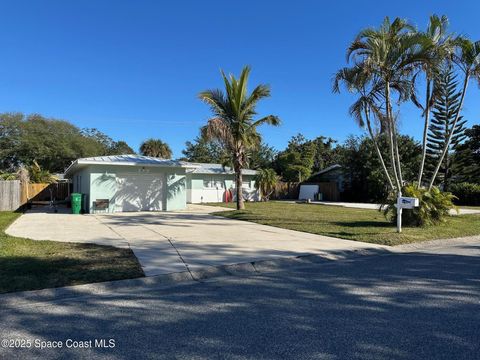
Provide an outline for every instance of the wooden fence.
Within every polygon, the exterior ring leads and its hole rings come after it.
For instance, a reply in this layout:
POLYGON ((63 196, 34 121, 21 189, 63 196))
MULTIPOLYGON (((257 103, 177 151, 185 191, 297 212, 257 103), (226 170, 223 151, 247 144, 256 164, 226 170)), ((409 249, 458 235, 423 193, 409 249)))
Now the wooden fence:
POLYGON ((52 198, 56 201, 61 201, 66 199, 69 195, 69 183, 55 183, 51 184, 39 183, 27 183, 23 184, 18 180, 13 180, 11 181, 0 181, 0 211, 14 211, 18 209, 22 206, 28 203, 44 203, 49 202, 52 198))
POLYGON ((298 183, 277 182, 275 190, 271 197, 271 199, 277 200, 294 199, 298 199, 299 191, 299 183, 298 183))
POLYGON ((69 195, 69 183, 54 183, 50 184, 40 183, 30 183, 22 186, 22 205, 28 202, 46 202, 52 200, 52 197, 56 201, 61 201, 66 199, 69 195))
POLYGON ((21 185, 19 180, 10 180, 8 181, 0 181, 0 211, 13 211, 18 209, 21 205, 21 196, 20 198, 21 190, 21 185))

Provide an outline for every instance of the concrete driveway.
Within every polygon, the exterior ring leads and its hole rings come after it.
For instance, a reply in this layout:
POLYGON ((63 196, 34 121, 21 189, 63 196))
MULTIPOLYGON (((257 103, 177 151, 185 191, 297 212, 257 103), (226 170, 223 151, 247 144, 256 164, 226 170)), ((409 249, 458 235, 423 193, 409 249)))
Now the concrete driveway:
POLYGON ((310 254, 316 254, 333 257, 346 252, 371 250, 388 248, 383 246, 334 238, 219 217, 209 214, 214 211, 219 211, 218 207, 191 205, 188 210, 177 212, 150 212, 86 215, 56 214, 40 212, 29 212, 22 216, 8 228, 7 233, 14 236, 25 237, 37 240, 50 240, 72 242, 82 242, 131 248, 139 260, 147 276, 197 270, 213 266, 226 265, 276 258, 289 257, 310 254))

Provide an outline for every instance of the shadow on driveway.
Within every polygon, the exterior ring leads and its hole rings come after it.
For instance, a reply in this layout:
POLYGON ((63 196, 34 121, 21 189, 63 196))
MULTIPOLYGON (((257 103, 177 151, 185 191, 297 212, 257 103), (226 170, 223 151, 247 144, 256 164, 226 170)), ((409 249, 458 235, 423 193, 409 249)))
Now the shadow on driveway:
POLYGON ((148 358, 174 358, 297 359, 301 358, 322 359, 477 359, 480 349, 480 265, 478 249, 476 244, 470 255, 414 253, 367 257, 354 261, 337 262, 284 272, 186 285, 162 290, 145 289, 133 295, 88 296, 22 307, 6 306, 0 313, 2 317, 2 338, 16 334, 49 340, 113 338, 117 341, 114 349, 40 350, 0 350, 3 358, 58 357, 62 354, 75 358, 95 358, 109 355, 117 359, 148 358))

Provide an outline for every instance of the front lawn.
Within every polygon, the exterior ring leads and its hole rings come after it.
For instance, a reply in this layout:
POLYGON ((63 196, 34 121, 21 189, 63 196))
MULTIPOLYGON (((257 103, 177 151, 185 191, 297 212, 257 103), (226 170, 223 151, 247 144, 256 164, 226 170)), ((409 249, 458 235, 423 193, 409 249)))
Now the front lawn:
MULTIPOLYGON (((262 224, 334 237, 358 241, 389 245, 396 245, 429 240, 460 237, 480 234, 480 214, 472 215, 450 216, 443 225, 420 228, 404 227, 402 233, 398 234, 394 225, 387 221, 382 213, 376 210, 358 209, 327 205, 303 204, 270 201, 269 202, 246 203, 246 209, 242 211, 222 211, 214 214, 234 219, 256 222, 262 224)), ((217 205, 234 208, 235 204, 218 204, 217 205)))
POLYGON ((0 293, 48 288, 140 277, 144 275, 139 263, 131 250, 99 245, 68 243, 49 241, 39 241, 9 236, 3 231, 21 214, 10 212, 0 212, 0 293))

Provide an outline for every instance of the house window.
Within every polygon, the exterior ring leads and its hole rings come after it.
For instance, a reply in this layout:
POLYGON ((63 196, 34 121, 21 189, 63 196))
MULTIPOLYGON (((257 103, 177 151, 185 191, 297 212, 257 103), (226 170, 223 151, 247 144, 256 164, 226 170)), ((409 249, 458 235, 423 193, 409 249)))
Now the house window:
POLYGON ((204 179, 203 182, 203 187, 206 189, 223 189, 225 186, 224 182, 222 179, 218 178, 212 178, 214 177, 208 179, 204 179))

